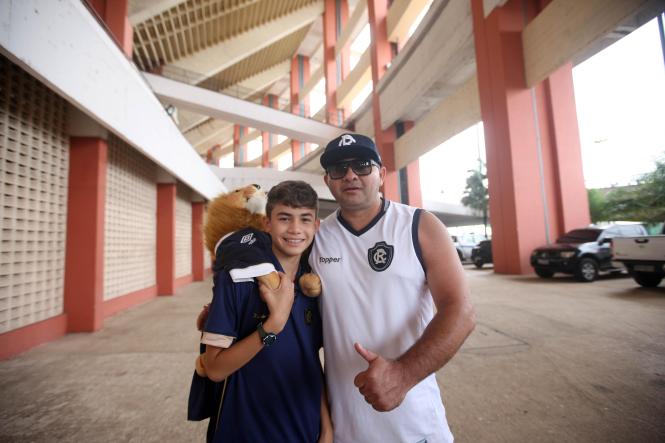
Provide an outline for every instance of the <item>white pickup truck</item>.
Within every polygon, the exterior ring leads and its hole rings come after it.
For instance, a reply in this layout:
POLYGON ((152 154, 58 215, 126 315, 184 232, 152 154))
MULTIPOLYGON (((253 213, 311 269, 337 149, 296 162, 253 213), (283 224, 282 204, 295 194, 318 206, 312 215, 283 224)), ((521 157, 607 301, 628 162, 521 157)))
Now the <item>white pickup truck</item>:
POLYGON ((659 285, 665 276, 665 235, 657 235, 653 236, 616 238, 612 239, 613 260, 621 262, 625 265, 632 278, 640 285, 646 287, 654 287, 659 285))

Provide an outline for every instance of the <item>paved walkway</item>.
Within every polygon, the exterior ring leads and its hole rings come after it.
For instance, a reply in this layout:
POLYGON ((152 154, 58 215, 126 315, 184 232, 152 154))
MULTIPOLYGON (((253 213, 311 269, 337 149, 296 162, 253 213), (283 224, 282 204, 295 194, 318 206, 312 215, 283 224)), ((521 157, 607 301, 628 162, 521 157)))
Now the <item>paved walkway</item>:
MULTIPOLYGON (((565 277, 547 281, 532 277, 497 276, 486 270, 467 268, 479 325, 456 358, 437 375, 448 412, 449 421, 458 442, 665 442, 665 287, 641 290, 629 278, 606 277, 592 284, 581 284, 565 277)), ((204 441, 205 424, 185 421, 186 402, 198 337, 193 321, 199 309, 210 297, 210 282, 190 284, 173 297, 163 297, 107 319, 105 329, 95 334, 73 334, 0 363, 0 442, 25 441, 48 442, 177 442, 204 441)))

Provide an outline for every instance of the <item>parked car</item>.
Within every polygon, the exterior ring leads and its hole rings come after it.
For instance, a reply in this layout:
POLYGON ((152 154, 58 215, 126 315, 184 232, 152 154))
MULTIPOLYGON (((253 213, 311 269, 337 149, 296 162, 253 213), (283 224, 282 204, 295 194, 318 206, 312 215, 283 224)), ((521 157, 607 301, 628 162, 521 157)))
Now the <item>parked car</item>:
POLYGON ((477 246, 472 249, 471 255, 471 259, 474 264, 476 268, 481 269, 485 263, 493 263, 492 257, 492 253, 491 240, 482 240, 477 246))
POLYGON ((596 279, 600 271, 619 271, 623 268, 616 268, 612 262, 611 244, 609 240, 615 237, 643 236, 647 234, 645 227, 636 223, 630 225, 613 225, 605 227, 591 227, 572 230, 557 239, 555 244, 543 246, 535 249, 531 255, 530 262, 537 275, 542 278, 551 278, 556 272, 572 274, 581 282, 591 282, 596 279))
POLYGON ((643 237, 635 237, 617 238, 612 241, 612 249, 614 260, 622 263, 627 268, 629 273, 635 282, 644 287, 654 287, 659 285, 665 276, 665 225, 664 223, 660 235, 647 236, 643 237))
POLYGON ((472 234, 452 235, 451 237, 456 248, 460 261, 464 262, 471 260, 471 256, 472 250, 477 244, 479 240, 478 236, 476 234, 470 233, 472 234))

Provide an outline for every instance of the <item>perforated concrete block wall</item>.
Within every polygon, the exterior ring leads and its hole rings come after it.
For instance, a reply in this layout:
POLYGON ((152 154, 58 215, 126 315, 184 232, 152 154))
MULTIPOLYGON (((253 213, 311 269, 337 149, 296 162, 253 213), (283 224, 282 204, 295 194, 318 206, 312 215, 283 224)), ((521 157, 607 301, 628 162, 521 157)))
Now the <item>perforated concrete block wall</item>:
POLYGON ((189 275, 192 271, 192 218, 191 191, 184 185, 178 183, 176 193, 176 239, 175 243, 176 263, 175 276, 180 277, 189 275))
POLYGON ((108 161, 105 222, 104 275, 104 299, 106 300, 156 285, 156 210, 157 188, 156 184, 157 168, 154 163, 115 136, 110 136, 108 142, 108 161))
POLYGON ((67 193, 69 142, 65 132, 66 102, 24 71, 0 55, 0 217, 2 225, 0 232, 0 334, 56 316, 63 312, 64 262, 65 258, 67 193))

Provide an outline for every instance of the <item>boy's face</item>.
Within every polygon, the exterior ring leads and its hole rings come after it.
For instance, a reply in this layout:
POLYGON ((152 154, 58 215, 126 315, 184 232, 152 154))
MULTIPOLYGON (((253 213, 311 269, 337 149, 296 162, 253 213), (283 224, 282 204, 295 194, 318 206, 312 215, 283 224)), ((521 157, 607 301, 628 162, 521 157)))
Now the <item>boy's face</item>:
POLYGON ((276 255, 282 255, 285 257, 291 257, 300 256, 307 248, 311 244, 318 229, 320 221, 316 217, 314 209, 306 208, 295 208, 281 204, 276 204, 266 221, 266 230, 271 234, 273 249, 276 255))

